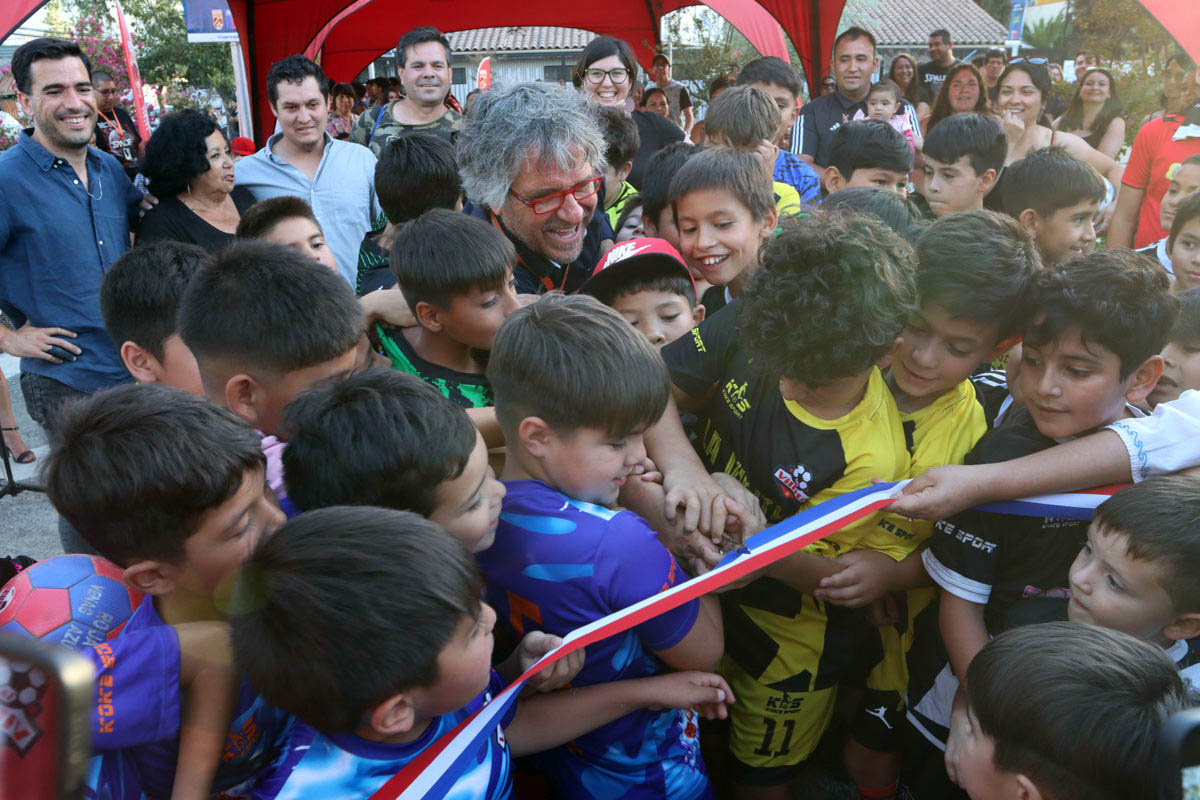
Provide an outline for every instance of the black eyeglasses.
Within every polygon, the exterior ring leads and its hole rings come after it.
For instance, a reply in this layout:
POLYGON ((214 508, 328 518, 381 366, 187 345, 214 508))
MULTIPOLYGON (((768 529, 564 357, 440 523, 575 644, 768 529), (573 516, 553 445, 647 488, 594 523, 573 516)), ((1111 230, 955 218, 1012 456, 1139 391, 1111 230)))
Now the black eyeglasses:
POLYGON ((608 70, 604 70, 597 68, 589 68, 585 72, 588 81, 593 84, 599 84, 603 82, 605 75, 609 77, 614 85, 624 84, 629 77, 629 71, 624 68, 616 68, 608 70))

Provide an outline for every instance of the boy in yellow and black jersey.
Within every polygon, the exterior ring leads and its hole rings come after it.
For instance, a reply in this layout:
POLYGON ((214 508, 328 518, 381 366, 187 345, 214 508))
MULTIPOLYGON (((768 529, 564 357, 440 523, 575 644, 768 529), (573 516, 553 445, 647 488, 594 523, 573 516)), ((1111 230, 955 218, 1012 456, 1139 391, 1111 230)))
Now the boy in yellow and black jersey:
MULTIPOLYGON (((740 297, 662 351, 682 407, 691 406, 704 419, 696 446, 707 469, 731 473, 757 496, 769 521, 776 521, 829 498, 869 485, 872 478, 897 479, 908 474, 908 455, 897 410, 878 367, 892 349, 915 299, 911 248, 872 216, 820 212, 786 221, 760 251, 760 266, 740 297)), ((903 559, 913 548, 906 532, 890 518, 873 515, 764 570, 764 577, 725 595, 726 656, 721 666, 739 701, 731 710, 731 774, 742 787, 760 797, 785 796, 787 783, 811 752, 830 721, 838 685, 859 642, 871 629, 862 610, 827 606, 810 595, 819 578, 840 570, 834 556, 868 549, 891 561, 903 559)))
MULTIPOLYGON (((988 362, 1012 348, 1024 323, 1032 283, 1041 266, 1034 242, 1013 219, 989 211, 968 211, 942 217, 923 233, 916 243, 918 308, 910 315, 886 378, 898 406, 910 457, 910 478, 935 466, 959 463, 991 427, 1010 399, 1002 373, 984 372, 972 376, 979 364, 988 362)), ((909 671, 906 656, 912 648, 916 628, 932 619, 933 641, 922 642, 923 647, 938 648, 936 593, 922 567, 919 550, 900 563, 877 562, 853 564, 819 588, 815 595, 830 602, 866 602, 880 589, 899 591, 900 622, 879 628, 879 646, 868 648, 866 691, 846 749, 847 769, 864 797, 891 797, 898 789, 901 720, 909 671)), ((904 521, 914 543, 923 546, 933 532, 931 522, 904 521)))

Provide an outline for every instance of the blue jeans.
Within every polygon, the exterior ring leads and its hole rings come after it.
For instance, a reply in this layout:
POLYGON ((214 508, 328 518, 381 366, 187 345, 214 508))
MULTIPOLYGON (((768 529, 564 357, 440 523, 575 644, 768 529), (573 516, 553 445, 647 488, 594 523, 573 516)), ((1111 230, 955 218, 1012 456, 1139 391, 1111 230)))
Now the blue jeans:
MULTIPOLYGON (((90 396, 61 382, 35 373, 21 372, 20 383, 26 408, 31 418, 43 428, 52 447, 58 442, 58 416, 63 403, 90 396)), ((58 522, 60 540, 64 553, 77 553, 96 554, 96 550, 84 540, 66 520, 60 516, 58 522)))

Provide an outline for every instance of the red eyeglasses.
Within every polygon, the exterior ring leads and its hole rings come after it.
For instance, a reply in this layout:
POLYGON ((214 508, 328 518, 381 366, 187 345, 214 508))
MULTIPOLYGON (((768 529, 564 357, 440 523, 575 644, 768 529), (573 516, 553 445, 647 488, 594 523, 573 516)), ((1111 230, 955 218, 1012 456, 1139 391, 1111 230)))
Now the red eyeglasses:
POLYGON ((562 191, 529 200, 510 189, 509 193, 537 215, 547 215, 555 212, 561 208, 567 195, 571 195, 578 201, 586 200, 599 192, 603 179, 603 175, 598 175, 562 191))

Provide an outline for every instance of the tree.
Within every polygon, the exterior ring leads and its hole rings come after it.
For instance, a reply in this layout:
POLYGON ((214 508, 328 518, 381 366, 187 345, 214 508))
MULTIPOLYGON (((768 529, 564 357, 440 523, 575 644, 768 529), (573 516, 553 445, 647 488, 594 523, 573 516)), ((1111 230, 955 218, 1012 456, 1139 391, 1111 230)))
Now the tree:
MULTIPOLYGON (((187 99, 197 89, 214 89, 226 96, 231 96, 235 88, 229 47, 221 43, 188 43, 181 0, 123 0, 122 5, 129 23, 142 77, 145 82, 172 90, 174 105, 192 105, 187 99)), ((123 88, 128 86, 123 57, 115 21, 107 0, 63 0, 70 4, 77 24, 85 25, 87 34, 98 41, 97 47, 107 53, 108 44, 114 44, 119 63, 118 84, 123 88)), ((85 45, 84 50, 92 57, 92 53, 85 45)))
POLYGON ((1072 28, 1068 15, 1064 13, 1057 16, 1040 20, 1033 24, 1026 24, 1022 36, 1022 42, 1054 61, 1060 61, 1069 56, 1071 48, 1072 28))
POLYGON ((1126 61, 1136 61, 1141 63, 1162 64, 1169 53, 1179 47, 1157 20, 1136 0, 1072 0, 1075 46, 1098 54, 1102 63, 1116 63, 1126 61))

